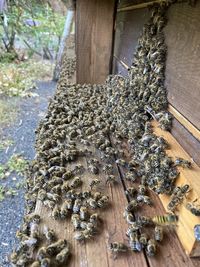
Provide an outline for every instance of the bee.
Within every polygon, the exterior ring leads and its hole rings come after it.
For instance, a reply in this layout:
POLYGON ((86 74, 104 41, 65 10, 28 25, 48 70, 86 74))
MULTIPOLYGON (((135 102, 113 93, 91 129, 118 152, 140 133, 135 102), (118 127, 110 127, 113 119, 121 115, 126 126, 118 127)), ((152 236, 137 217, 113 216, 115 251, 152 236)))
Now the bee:
POLYGON ((59 209, 58 205, 54 205, 56 206, 53 208, 52 214, 51 212, 52 217, 56 220, 60 219, 60 207, 59 209))
POLYGON ((155 224, 163 226, 166 225, 175 225, 178 221, 178 216, 174 214, 169 213, 165 215, 158 215, 153 217, 152 220, 155 224))
POLYGON ((45 200, 43 203, 44 206, 52 210, 53 210, 56 204, 54 201, 49 200, 45 200))
POLYGON ((71 221, 73 225, 75 230, 79 229, 80 228, 81 218, 80 220, 80 215, 77 214, 73 214, 71 217, 71 221))
POLYGON ((131 200, 128 204, 125 209, 127 212, 131 212, 135 210, 138 206, 138 202, 135 200, 131 200))
POLYGON ((51 188, 51 192, 54 194, 60 194, 61 192, 61 185, 59 184, 57 185, 55 185, 55 186, 51 188))
POLYGON ((154 234, 155 240, 161 242, 163 239, 163 228, 160 226, 155 226, 154 234))
POLYGON ((116 177, 114 175, 110 175, 106 177, 106 184, 109 183, 109 184, 113 183, 113 184, 117 182, 116 177))
POLYGON ((98 207, 100 208, 104 208, 108 205, 109 201, 109 197, 107 196, 102 196, 97 202, 98 207))
POLYGON ((61 192, 64 194, 68 192, 71 188, 68 181, 67 181, 63 183, 61 187, 61 192))
POLYGON ((68 171, 66 172, 62 175, 62 179, 66 181, 67 180, 71 179, 74 175, 72 171, 68 171))
POLYGON ((44 201, 47 196, 47 192, 43 189, 40 189, 38 192, 38 199, 42 201, 44 201))
POLYGON ((137 176, 136 172, 132 171, 130 173, 130 171, 125 174, 125 179, 132 182, 135 182, 137 178, 137 176))
POLYGON ((31 222, 30 225, 30 236, 34 238, 38 238, 40 234, 39 233, 39 227, 38 223, 34 222, 31 222))
POLYGON ((99 170, 97 166, 90 164, 88 166, 88 171, 95 175, 97 175, 99 172, 99 170))
POLYGON ((90 215, 89 222, 90 222, 96 225, 97 224, 99 219, 99 215, 96 213, 94 213, 90 215))
POLYGON ((136 199, 138 203, 142 203, 146 204, 150 206, 152 205, 152 201, 151 201, 150 197, 149 197, 145 195, 137 195, 137 198, 136 199))
POLYGON ((65 196, 66 196, 67 199, 69 199, 73 200, 77 198, 77 192, 73 189, 72 189, 68 191, 65 196))
POLYGON ((83 199, 87 199, 91 197, 91 192, 89 191, 83 191, 82 193, 82 197, 83 199))
POLYGON ((174 163, 175 166, 180 166, 184 168, 191 168, 191 162, 182 158, 177 158, 174 163))
POLYGON ((50 267, 51 263, 51 260, 48 258, 43 258, 40 263, 40 267, 50 267))
POLYGON ((57 204, 60 200, 60 196, 57 194, 53 194, 48 192, 47 194, 47 198, 50 200, 55 201, 57 204))
POLYGON ((139 240, 143 247, 145 247, 146 246, 148 241, 148 237, 146 233, 141 233, 139 239, 139 240))
POLYGON ((113 172, 113 165, 111 164, 106 164, 103 168, 103 172, 108 175, 111 175, 113 172))
POLYGON ((139 216, 137 219, 138 224, 142 226, 152 225, 153 222, 151 218, 146 216, 139 216))
POLYGON ((47 247, 42 247, 40 248, 39 249, 37 253, 36 258, 36 259, 40 261, 45 258, 49 256, 48 252, 47 247))
POLYGON ((69 207, 69 204, 70 206, 71 209, 71 205, 70 204, 72 203, 73 203, 72 200, 71 203, 70 203, 70 201, 70 200, 66 200, 66 202, 65 200, 61 206, 60 211, 60 218, 63 219, 68 218, 66 217, 70 214, 70 210, 72 210, 67 207, 69 207))
POLYGON ((125 218, 127 223, 129 224, 133 224, 135 222, 135 218, 133 214, 129 212, 125 211, 124 214, 124 218, 125 218))
POLYGON ((74 238, 78 241, 84 241, 84 240, 92 238, 93 236, 91 231, 87 229, 84 230, 79 232, 77 232, 75 233, 74 238))
POLYGON ((89 217, 89 213, 86 207, 84 206, 83 205, 80 209, 80 216, 81 220, 87 220, 89 217))
POLYGON ((51 256, 55 255, 65 248, 66 247, 68 246, 68 243, 66 239, 62 239, 58 240, 58 241, 47 246, 46 250, 49 255, 51 256))
POLYGON ((95 209, 99 208, 98 207, 98 204, 96 200, 92 198, 91 198, 87 200, 87 202, 90 208, 95 209))
POLYGON ((146 251, 148 256, 155 256, 156 252, 156 241, 153 239, 149 239, 146 247, 146 251))
POLYGON ((128 247, 123 243, 119 242, 112 242, 114 243, 110 243, 108 247, 108 249, 110 249, 112 253, 121 253, 121 252, 123 253, 128 251, 128 247))
POLYGON ((140 252, 142 250, 142 246, 138 238, 138 236, 137 232, 132 233, 129 237, 130 237, 129 241, 129 245, 131 250, 136 252, 140 252))
POLYGON ((72 181, 70 185, 70 188, 73 189, 78 187, 82 185, 82 181, 80 177, 75 177, 72 181))
POLYGON ((138 191, 140 195, 145 195, 145 194, 147 190, 146 186, 144 185, 139 185, 138 187, 138 191))
POLYGON ((79 213, 82 203, 83 202, 79 199, 76 199, 73 206, 73 213, 79 213))
POLYGON ((56 255, 56 260, 58 263, 62 263, 66 262, 66 261, 68 258, 70 254, 70 250, 69 247, 67 247, 63 249, 56 255))
POLYGON ((45 224, 43 231, 44 234, 48 242, 51 243, 56 240, 56 235, 54 231, 55 230, 49 229, 45 224))
POLYGON ((137 189, 134 187, 130 187, 126 189, 128 190, 125 191, 125 194, 131 198, 133 198, 137 192, 137 189))
POLYGON ((188 202, 186 205, 186 207, 193 215, 197 216, 200 216, 200 208, 198 208, 199 204, 197 207, 194 203, 198 200, 197 199, 195 200, 191 203, 192 202, 188 202))
POLYGON ((30 267, 40 267, 40 262, 38 261, 34 261, 31 265, 30 267))
POLYGON ((140 228, 141 230, 141 226, 140 223, 139 225, 137 221, 133 221, 130 225, 126 232, 126 235, 129 236, 130 236, 130 234, 139 230, 140 228))
POLYGON ((98 179, 93 179, 90 183, 89 185, 92 190, 94 188, 92 187, 99 185, 100 184, 100 180, 98 179))

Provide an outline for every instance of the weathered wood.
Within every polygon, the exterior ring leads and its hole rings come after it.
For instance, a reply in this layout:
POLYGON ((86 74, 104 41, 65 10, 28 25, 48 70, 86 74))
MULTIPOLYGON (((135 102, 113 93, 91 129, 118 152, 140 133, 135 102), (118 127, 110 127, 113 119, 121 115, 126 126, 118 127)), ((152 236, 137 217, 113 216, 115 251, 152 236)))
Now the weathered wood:
MULTIPOLYGON (((158 247, 158 252, 156 257, 147 257, 149 267, 150 266, 159 266, 164 267, 168 266, 183 267, 190 266, 190 267, 194 266, 192 261, 185 253, 173 228, 166 228, 164 234, 164 239, 158 247)), ((143 206, 142 209, 135 212, 135 216, 148 216, 152 217, 158 215, 162 215, 166 213, 163 207, 161 202, 156 194, 152 192, 148 192, 150 196, 153 201, 153 206, 151 207, 147 206, 143 206)), ((124 179, 126 170, 119 166, 120 171, 121 175, 126 187, 133 186, 133 183, 129 182, 124 179)), ((130 157, 128 145, 124 142, 123 146, 125 153, 125 159, 129 162, 130 157)), ((149 236, 153 236, 153 228, 149 227, 144 230, 149 236)), ((139 185, 139 180, 134 183, 135 186, 139 185)))
POLYGON ((152 5, 156 3, 164 3, 168 1, 165 0, 153 0, 155 1, 150 1, 136 4, 134 3, 133 5, 129 5, 125 7, 119 8, 118 7, 117 12, 130 11, 132 10, 145 8, 152 5))
POLYGON ((200 130, 200 92, 199 88, 200 78, 200 60, 199 56, 200 52, 200 33, 199 35, 200 22, 199 18, 200 12, 200 2, 198 1, 195 7, 190 7, 187 3, 181 4, 175 4, 170 7, 168 11, 168 22, 165 30, 166 42, 168 50, 166 69, 166 82, 169 100, 172 105, 192 123, 200 130))
MULTIPOLYGON (((127 202, 116 165, 113 165, 115 177, 118 177, 118 183, 115 185, 106 185, 105 176, 101 169, 100 175, 93 175, 87 171, 87 158, 78 159, 77 163, 81 163, 85 168, 85 172, 81 176, 84 182, 82 190, 89 190, 89 183, 93 178, 97 178, 101 180, 101 184, 96 189, 104 194, 108 195, 110 200, 110 206, 103 210, 97 210, 102 220, 99 230, 99 234, 95 236, 95 238, 85 243, 81 244, 73 239, 74 233, 73 228, 69 219, 63 222, 53 220, 50 215, 50 211, 45 208, 40 201, 37 202, 36 213, 40 214, 42 218, 42 225, 47 225, 55 230, 59 238, 66 238, 71 244, 73 254, 68 265, 66 266, 75 267, 79 266, 86 267, 103 267, 101 266, 119 267, 123 266, 127 267, 131 267, 135 265, 145 267, 147 267, 146 259, 143 253, 136 254, 134 255, 129 252, 122 255, 118 255, 116 260, 113 254, 112 255, 108 249, 108 244, 115 241, 127 243, 127 238, 125 234, 127 226, 123 218, 123 214, 124 208, 127 202)), ((96 152, 92 157, 98 158, 98 154, 96 152)), ((71 164, 72 169, 75 163, 71 164)))
MULTIPOLYGON (((191 256, 200 256, 200 245, 195 241, 194 232, 194 227, 196 224, 200 224, 200 218, 194 215, 189 211, 185 208, 185 203, 188 201, 192 201, 196 199, 200 199, 200 182, 199 178, 200 174, 200 168, 194 162, 191 169, 187 168, 179 168, 180 174, 177 180, 177 185, 189 184, 191 189, 187 195, 187 200, 186 198, 183 204, 179 205, 178 210, 179 219, 178 226, 176 231, 183 246, 187 253, 191 256)), ((164 137, 168 142, 171 148, 167 152, 168 155, 173 158, 180 157, 189 160, 191 160, 190 156, 185 152, 181 146, 172 135, 168 132, 164 131, 157 127, 157 123, 154 123, 154 129, 156 134, 164 137)), ((165 195, 160 195, 160 198, 166 210, 167 210, 167 206, 169 202, 169 196, 165 195)))
POLYGON ((108 0, 110 1, 102 0, 78 0, 76 7, 76 43, 77 65, 77 82, 82 84, 85 83, 103 83, 110 72, 111 68, 112 40, 113 34, 115 6, 115 0, 108 0))

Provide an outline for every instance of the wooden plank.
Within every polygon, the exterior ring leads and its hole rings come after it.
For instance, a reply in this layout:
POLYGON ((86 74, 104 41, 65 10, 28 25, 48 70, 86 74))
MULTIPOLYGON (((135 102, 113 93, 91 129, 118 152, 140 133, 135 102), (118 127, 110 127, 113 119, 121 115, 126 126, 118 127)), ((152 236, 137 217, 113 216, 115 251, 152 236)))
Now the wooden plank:
POLYGON ((168 95, 170 103, 193 124, 196 128, 200 129, 200 91, 199 87, 200 81, 200 56, 199 58, 200 50, 200 33, 199 35, 200 22, 199 18, 200 12, 200 4, 199 0, 194 8, 185 3, 173 4, 168 11, 168 22, 165 29, 166 42, 168 50, 166 69, 166 83, 168 90, 168 95))
POLYGON ((175 119, 173 119, 173 126, 171 130, 172 135, 173 135, 183 148, 190 156, 194 161, 194 162, 200 166, 200 142, 192 135, 191 134, 180 122, 175 119))
POLYGON ((119 0, 118 7, 118 8, 122 8, 132 5, 136 5, 146 2, 144 3, 149 2, 150 2, 153 0, 121 0, 120 2, 119 0))
POLYGON ((163 0, 153 0, 155 1, 150 1, 136 4, 125 6, 127 7, 118 8, 117 11, 118 12, 130 11, 133 10, 145 8, 152 5, 156 3, 165 3, 169 1, 163 0))
POLYGON ((171 114, 173 114, 173 116, 188 130, 199 142, 200 140, 200 131, 191 123, 179 112, 171 105, 170 104, 168 109, 171 114))
MULTIPOLYGON (((148 257, 148 262, 149 266, 164 266, 162 267, 171 266, 184 267, 188 266, 193 267, 195 262, 200 262, 191 260, 185 253, 173 228, 166 228, 164 232, 164 239, 158 247, 158 252, 156 257, 148 257)), ((138 216, 148 216, 152 217, 153 216, 165 214, 166 212, 158 196, 154 193, 149 191, 148 195, 150 196, 153 201, 153 206, 151 207, 147 206, 143 206, 142 209, 135 213, 137 217, 138 216)), ((129 182, 124 179, 126 170, 119 166, 119 168, 126 186, 126 188, 134 184, 129 182)), ((124 142, 123 146, 125 153, 125 159, 129 162, 130 157, 128 145, 124 142)), ((145 232, 149 235, 153 235, 153 229, 148 227, 145 232)), ((139 183, 136 181, 133 186, 137 186, 139 183)))
MULTIPOLYGON (((180 205, 178 212, 179 217, 179 221, 177 229, 177 233, 182 244, 187 253, 191 256, 200 256, 200 245, 195 240, 194 233, 193 229, 196 224, 200 224, 200 217, 195 216, 190 213, 185 207, 185 205, 180 205)), ((179 168, 180 174, 179 178, 177 180, 177 185, 189 184, 191 189, 187 196, 187 201, 191 201, 195 199, 200 199, 200 182, 199 178, 200 174, 200 168, 194 162, 191 169, 185 168, 179 168)), ((158 128, 157 123, 154 123, 154 129, 156 134, 164 137, 168 142, 171 148, 167 152, 168 155, 173 158, 180 157, 189 160, 191 160, 189 155, 185 152, 181 146, 171 134, 158 128)), ((167 206, 169 202, 169 196, 165 195, 160 195, 160 198, 166 210, 167 210, 167 206)))
POLYGON ((85 83, 103 83, 110 72, 111 68, 112 41, 114 20, 115 0, 78 0, 76 6, 76 43, 77 65, 77 82, 82 84, 85 83))
MULTIPOLYGON (((36 213, 41 215, 42 219, 42 227, 44 224, 54 229, 59 238, 66 238, 71 244, 73 254, 69 263, 67 266, 74 267, 80 266, 83 267, 100 267, 104 266, 115 267, 119 267, 123 266, 127 267, 131 267, 135 264, 138 266, 148 267, 143 253, 132 256, 130 252, 119 255, 116 260, 108 249, 108 243, 117 241, 127 243, 125 234, 126 228, 126 224, 123 218, 123 214, 124 208, 127 202, 121 182, 120 178, 118 176, 118 184, 111 186, 105 185, 105 177, 101 170, 99 175, 92 176, 87 170, 87 158, 81 158, 76 163, 80 163, 85 167, 85 171, 82 176, 84 183, 81 190, 89 190, 89 183, 93 177, 101 180, 101 185, 95 189, 109 196, 111 204, 107 209, 97 211, 103 221, 99 228, 99 235, 96 235, 94 239, 85 243, 81 244, 74 240, 74 231, 70 221, 70 219, 63 222, 61 221, 56 221, 51 218, 50 213, 42 204, 41 201, 37 201, 36 213)), ((114 173, 116 177, 119 175, 115 164, 114 167, 114 173)), ((93 155, 92 157, 98 158, 97 154, 93 155)), ((76 164, 71 164, 71 169, 76 164)), ((93 147, 91 151, 94 151, 93 147)))
POLYGON ((132 64, 133 53, 135 52, 138 41, 138 39, 142 31, 144 23, 148 21, 150 14, 147 8, 144 8, 144 9, 121 12, 117 14, 115 32, 114 50, 114 54, 118 59, 122 61, 129 66, 132 64))

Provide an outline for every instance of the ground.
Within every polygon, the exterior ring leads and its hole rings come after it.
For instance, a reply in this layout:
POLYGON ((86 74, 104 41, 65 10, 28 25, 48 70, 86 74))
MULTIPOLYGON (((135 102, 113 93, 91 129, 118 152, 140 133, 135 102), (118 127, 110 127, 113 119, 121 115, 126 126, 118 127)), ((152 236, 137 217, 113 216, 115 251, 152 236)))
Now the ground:
MULTIPOLYGON (((12 144, 6 149, 0 151, 0 163, 5 164, 13 154, 19 154, 28 160, 33 160, 35 153, 34 147, 35 139, 35 130, 40 120, 44 115, 48 105, 49 100, 53 95, 55 91, 56 83, 49 81, 37 82, 38 89, 33 91, 39 95, 35 97, 25 98, 16 98, 14 103, 18 111, 14 123, 4 129, 0 137, 6 137, 6 140, 11 140, 12 144)), ((17 191, 17 195, 10 197, 6 197, 0 204, 0 267, 6 267, 11 266, 8 260, 8 256, 11 251, 16 245, 16 241, 15 234, 21 223, 24 211, 24 186, 18 186, 20 187, 17 191)), ((24 178, 14 173, 7 178, 1 181, 8 187, 14 187, 18 184, 23 184, 24 178)))

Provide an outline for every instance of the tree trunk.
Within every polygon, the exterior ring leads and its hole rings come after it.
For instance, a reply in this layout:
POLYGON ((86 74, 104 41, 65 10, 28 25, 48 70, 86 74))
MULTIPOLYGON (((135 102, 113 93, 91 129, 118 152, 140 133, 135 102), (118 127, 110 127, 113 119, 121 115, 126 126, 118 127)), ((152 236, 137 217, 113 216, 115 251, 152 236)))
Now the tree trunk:
POLYGON ((68 8, 67 12, 65 24, 64 29, 60 43, 60 44, 57 56, 55 70, 54 68, 53 80, 57 81, 59 79, 60 69, 61 69, 62 57, 66 42, 71 30, 73 21, 74 13, 74 8, 72 9, 73 8, 69 9, 68 8))

